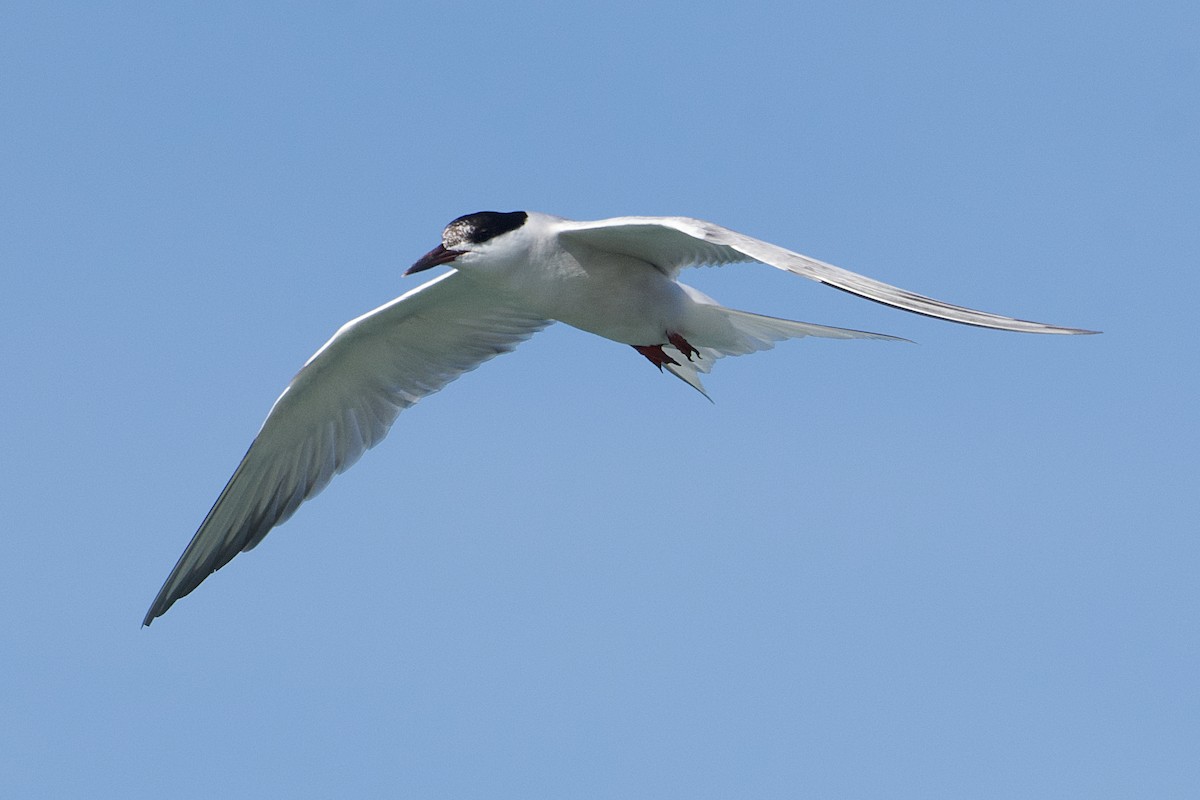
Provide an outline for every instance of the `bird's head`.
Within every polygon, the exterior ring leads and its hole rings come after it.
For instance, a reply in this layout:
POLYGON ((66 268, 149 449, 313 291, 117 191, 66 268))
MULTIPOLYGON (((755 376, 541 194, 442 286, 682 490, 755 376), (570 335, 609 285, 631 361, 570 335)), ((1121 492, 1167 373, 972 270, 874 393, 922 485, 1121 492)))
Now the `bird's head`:
POLYGON ((519 232, 529 216, 525 211, 502 212, 482 211, 458 217, 446 226, 442 235, 442 243, 421 258, 403 274, 407 275, 423 271, 439 265, 453 263, 456 267, 469 266, 477 260, 492 257, 502 257, 503 253, 518 246, 514 232, 519 232))

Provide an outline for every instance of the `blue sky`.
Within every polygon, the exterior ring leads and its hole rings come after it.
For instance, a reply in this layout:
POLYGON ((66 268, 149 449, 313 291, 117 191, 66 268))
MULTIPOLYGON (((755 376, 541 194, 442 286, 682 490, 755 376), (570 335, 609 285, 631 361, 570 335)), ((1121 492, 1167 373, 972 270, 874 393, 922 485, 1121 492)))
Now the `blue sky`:
POLYGON ((4 429, 0 512, 7 552, 0 566, 0 784, 11 797, 1192 797, 1200 784, 1197 366, 1194 325, 1200 238, 1200 14, 1187 3, 459 4, 7 4, 0 27, 0 241, 4 429), (671 213, 706 218, 904 287, 995 312, 1105 331, 1102 337, 1039 337, 978 330, 897 312, 755 264, 690 272, 685 279, 733 307, 813 322, 884 331, 919 343, 802 341, 720 364, 708 382, 714 405, 623 347, 558 326, 401 415, 389 439, 251 553, 241 555, 147 630, 143 613, 290 376, 339 325, 417 284, 400 274, 462 212, 524 208, 579 218, 671 213))

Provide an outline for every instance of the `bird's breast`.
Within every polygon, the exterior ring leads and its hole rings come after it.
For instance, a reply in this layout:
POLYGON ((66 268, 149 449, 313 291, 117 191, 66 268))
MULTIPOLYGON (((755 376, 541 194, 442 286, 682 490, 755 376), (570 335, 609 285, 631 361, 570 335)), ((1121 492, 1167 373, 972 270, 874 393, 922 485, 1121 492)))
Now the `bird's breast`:
POLYGON ((676 282, 648 263, 626 256, 606 254, 602 257, 588 257, 587 253, 562 253, 554 258, 545 260, 537 269, 527 269, 512 275, 511 290, 529 310, 540 315, 621 343, 644 345, 664 342, 666 331, 676 330, 688 298, 676 282))

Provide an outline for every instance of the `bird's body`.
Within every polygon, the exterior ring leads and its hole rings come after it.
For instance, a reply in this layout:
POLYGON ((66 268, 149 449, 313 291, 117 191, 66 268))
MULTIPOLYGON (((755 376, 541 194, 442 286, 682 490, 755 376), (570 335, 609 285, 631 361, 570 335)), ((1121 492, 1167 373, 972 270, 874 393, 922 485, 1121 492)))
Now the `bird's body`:
POLYGON ((304 366, 275 403, 254 442, 171 573, 144 619, 147 625, 240 551, 249 549, 385 436, 399 412, 490 358, 509 350, 555 320, 626 345, 703 393, 699 377, 721 357, 767 349, 780 339, 805 337, 895 339, 885 335, 772 318, 726 308, 676 279, 683 267, 759 261, 898 308, 971 325, 1026 332, 1068 334, 1091 333, 967 309, 903 290, 703 221, 679 217, 624 217, 583 223, 534 212, 481 212, 455 219, 443 233, 443 243, 414 264, 409 273, 448 263, 455 269, 344 325, 304 366))
POLYGON ((632 345, 660 341, 663 331, 678 323, 688 307, 687 297, 679 284, 659 270, 646 268, 646 263, 630 256, 615 253, 603 258, 594 258, 586 245, 552 248, 540 247, 539 243, 550 234, 555 218, 532 214, 527 224, 531 240, 528 255, 519 250, 495 260, 486 270, 464 271, 464 276, 478 284, 480 291, 500 296, 545 319, 561 322, 615 341, 632 345), (528 270, 529 260, 537 258, 538 270, 528 270))

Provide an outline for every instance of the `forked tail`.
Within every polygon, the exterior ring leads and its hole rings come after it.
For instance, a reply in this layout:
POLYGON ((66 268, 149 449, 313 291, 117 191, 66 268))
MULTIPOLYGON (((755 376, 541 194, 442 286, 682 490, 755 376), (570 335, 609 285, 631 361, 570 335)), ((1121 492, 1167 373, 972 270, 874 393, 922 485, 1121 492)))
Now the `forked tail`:
POLYGON ((721 357, 742 355, 772 348, 777 341, 810 336, 837 339, 870 339, 896 341, 910 341, 899 337, 883 334, 782 319, 723 307, 709 301, 700 306, 708 321, 716 324, 704 326, 721 330, 707 345, 696 345, 696 353, 690 360, 672 344, 663 345, 663 350, 676 364, 665 363, 665 369, 708 397, 698 374, 710 372, 715 361, 721 357))

